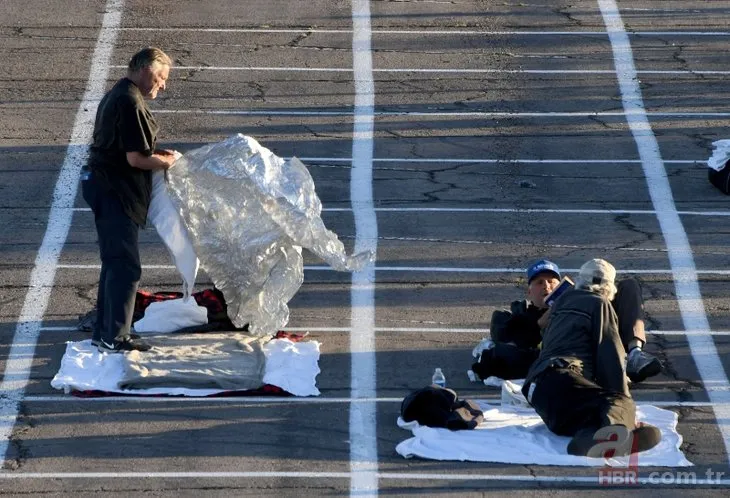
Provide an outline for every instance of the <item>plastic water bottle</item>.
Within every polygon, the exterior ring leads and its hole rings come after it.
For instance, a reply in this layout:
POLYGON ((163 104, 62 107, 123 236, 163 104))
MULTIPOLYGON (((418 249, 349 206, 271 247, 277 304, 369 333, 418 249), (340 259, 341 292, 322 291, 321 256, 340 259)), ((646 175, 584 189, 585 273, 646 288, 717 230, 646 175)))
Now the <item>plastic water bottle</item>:
POLYGON ((441 368, 436 368, 432 377, 432 384, 439 386, 443 388, 446 386, 446 380, 441 368))

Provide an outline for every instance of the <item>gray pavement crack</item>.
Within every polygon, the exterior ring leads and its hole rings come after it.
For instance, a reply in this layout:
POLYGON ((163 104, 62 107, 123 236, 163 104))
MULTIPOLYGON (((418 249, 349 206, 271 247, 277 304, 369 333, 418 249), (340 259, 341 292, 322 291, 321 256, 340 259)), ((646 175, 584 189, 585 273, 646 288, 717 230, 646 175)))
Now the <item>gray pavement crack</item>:
MULTIPOLYGON (((647 241, 653 241, 656 234, 640 229, 630 221, 631 214, 620 214, 615 217, 614 220, 617 223, 623 226, 631 232, 641 235, 646 238, 647 241)), ((617 248, 627 248, 634 247, 639 244, 633 242, 627 242, 617 248)))
POLYGON ((562 16, 573 25, 577 27, 583 27, 583 22, 574 16, 568 9, 572 9, 575 7, 571 4, 565 7, 561 7, 554 9, 555 13, 562 16))
POLYGON ((299 43, 309 37, 311 33, 310 32, 306 32, 298 35, 291 41, 285 45, 286 47, 290 48, 294 48, 299 46, 299 43))
MULTIPOLYGON (((702 382, 681 376, 672 362, 671 358, 667 351, 668 347, 668 340, 663 336, 654 336, 652 343, 656 345, 658 349, 655 354, 662 361, 664 374, 674 380, 681 383, 686 383, 688 386, 702 390, 704 389, 702 382)), ((680 401, 693 401, 693 393, 689 391, 687 386, 676 388, 670 388, 677 396, 680 401)))
POLYGON ((10 452, 8 451, 10 456, 6 456, 3 468, 4 470, 18 471, 31 456, 30 449, 23 444, 22 436, 32 428, 34 424, 27 414, 26 408, 24 404, 20 402, 19 406, 17 419, 13 433, 9 439, 10 452))

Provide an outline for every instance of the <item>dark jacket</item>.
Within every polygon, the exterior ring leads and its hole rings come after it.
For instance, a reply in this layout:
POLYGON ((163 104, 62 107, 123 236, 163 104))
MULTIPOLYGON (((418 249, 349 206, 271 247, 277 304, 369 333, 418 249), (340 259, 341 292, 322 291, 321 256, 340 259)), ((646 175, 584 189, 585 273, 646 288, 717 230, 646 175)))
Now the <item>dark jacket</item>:
POLYGON ((511 343, 522 349, 537 348, 541 341, 541 329, 537 322, 547 310, 532 305, 525 301, 513 301, 510 307, 510 311, 498 310, 493 313, 490 325, 490 336, 495 343, 511 343))
POLYGON ((580 289, 574 289, 566 292, 553 306, 549 324, 543 332, 541 353, 529 371, 525 382, 530 381, 551 365, 552 360, 561 358, 580 370, 583 376, 604 388, 630 396, 625 373, 625 351, 619 334, 617 316, 609 300, 595 293, 580 289))

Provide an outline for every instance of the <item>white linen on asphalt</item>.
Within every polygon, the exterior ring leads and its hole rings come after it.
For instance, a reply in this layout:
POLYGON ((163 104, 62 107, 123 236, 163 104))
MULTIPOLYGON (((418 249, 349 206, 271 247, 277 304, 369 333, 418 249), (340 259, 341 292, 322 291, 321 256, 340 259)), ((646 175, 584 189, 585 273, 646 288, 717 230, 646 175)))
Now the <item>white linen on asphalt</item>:
POLYGON ((662 433, 662 440, 660 444, 648 451, 640 453, 629 462, 629 457, 601 459, 569 455, 566 448, 571 438, 558 436, 549 431, 534 409, 508 405, 502 406, 478 402, 484 413, 484 421, 474 430, 451 431, 447 429, 422 426, 415 422, 406 422, 399 417, 398 426, 412 432, 413 436, 397 445, 396 452, 406 458, 419 457, 424 459, 567 466, 625 466, 629 465, 679 467, 692 466, 680 449, 682 437, 676 430, 678 417, 674 412, 647 405, 637 405, 637 419, 658 426, 662 433))
MULTIPOLYGON (((92 345, 90 340, 75 342, 68 342, 59 370, 50 383, 53 388, 63 390, 67 393, 74 391, 101 391, 109 393, 154 395, 209 396, 227 391, 220 389, 195 389, 180 387, 137 389, 121 389, 118 384, 123 380, 124 366, 124 354, 115 354, 101 353, 92 345)), ((316 386, 316 376, 321 372, 318 366, 320 342, 312 341, 293 342, 288 339, 272 339, 263 347, 266 360, 263 383, 275 385, 296 396, 318 396, 320 393, 316 386)))

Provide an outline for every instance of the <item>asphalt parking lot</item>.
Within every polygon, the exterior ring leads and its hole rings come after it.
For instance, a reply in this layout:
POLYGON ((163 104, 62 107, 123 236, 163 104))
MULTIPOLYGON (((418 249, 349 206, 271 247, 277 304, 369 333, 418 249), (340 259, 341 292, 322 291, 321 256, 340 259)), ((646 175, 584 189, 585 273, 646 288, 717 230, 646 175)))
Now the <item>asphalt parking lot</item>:
MULTIPOLYGON (((727 494, 730 435, 730 322, 728 221, 730 200, 708 183, 705 163, 713 141, 727 138, 730 1, 548 1, 541 3, 472 1, 269 1, 11 0, 0 5, 0 223, 0 367, 4 373, 0 398, 1 492, 7 494, 243 495, 540 495, 612 492, 598 484, 596 468, 403 459, 394 448, 410 434, 395 425, 402 397, 429 382, 435 366, 444 369, 448 384, 463 397, 498 400, 498 391, 467 380, 471 348, 487 334, 491 312, 524 295, 526 264, 546 256, 573 274, 587 258, 602 257, 641 282, 650 332, 647 350, 664 361, 665 372, 631 388, 637 402, 657 404, 678 414, 684 455, 693 463, 696 482, 682 482, 674 468, 641 468, 641 492, 727 494), (89 338, 75 329, 77 318, 94 307, 99 264, 93 219, 78 191, 78 176, 99 98, 120 77, 131 54, 149 44, 163 48, 175 61, 167 89, 151 106, 161 126, 160 144, 184 152, 236 133, 249 134, 280 156, 297 156, 308 165, 324 207, 323 219, 349 249, 377 249, 375 266, 353 275, 331 271, 305 253, 305 284, 292 301, 289 327, 322 343, 317 398, 78 399, 50 387, 68 341, 89 338)), ((176 290, 180 282, 157 235, 148 229, 141 238, 145 290, 176 290)))

